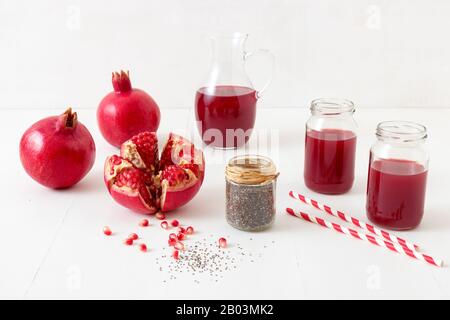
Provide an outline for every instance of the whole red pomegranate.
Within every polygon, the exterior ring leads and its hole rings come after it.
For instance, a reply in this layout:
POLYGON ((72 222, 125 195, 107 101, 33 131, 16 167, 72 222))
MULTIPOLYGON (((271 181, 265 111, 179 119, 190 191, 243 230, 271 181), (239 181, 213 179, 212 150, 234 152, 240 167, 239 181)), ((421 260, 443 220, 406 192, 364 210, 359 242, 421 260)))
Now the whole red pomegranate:
POLYGON ((171 133, 162 151, 160 161, 158 157, 158 141, 155 132, 143 132, 133 137, 121 146, 120 156, 116 155, 111 156, 106 159, 104 173, 105 183, 112 197, 120 204, 136 212, 151 214, 161 211, 169 211, 177 209, 190 201, 197 193, 202 185, 205 169, 204 157, 202 151, 196 149, 191 142, 180 136, 171 133))
POLYGON ((160 111, 158 106, 151 96, 142 90, 132 88, 128 72, 121 71, 112 73, 112 83, 114 91, 105 96, 98 107, 97 114, 97 118, 100 130, 105 139, 114 146, 119 147, 124 142, 133 136, 141 132, 147 131, 156 132, 159 126, 160 120, 160 111))
POLYGON ((96 150, 94 141, 90 133, 86 127, 78 121, 76 113, 70 108, 61 115, 48 117, 37 122, 30 127, 23 135, 20 142, 20 158, 23 166, 28 174, 39 183, 47 187, 57 189, 71 187, 80 181, 90 170, 94 163, 96 150))

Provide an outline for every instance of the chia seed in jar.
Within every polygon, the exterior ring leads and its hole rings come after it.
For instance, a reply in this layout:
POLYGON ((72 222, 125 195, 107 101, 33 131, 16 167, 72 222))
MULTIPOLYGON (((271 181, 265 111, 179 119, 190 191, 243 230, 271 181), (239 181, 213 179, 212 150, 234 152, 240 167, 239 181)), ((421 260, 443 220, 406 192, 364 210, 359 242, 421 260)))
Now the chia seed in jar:
POLYGON ((245 231, 260 231, 266 229, 272 225, 275 219, 276 209, 275 203, 276 199, 276 182, 278 175, 274 163, 268 158, 260 156, 248 156, 238 156, 231 159, 226 168, 226 218, 228 223, 235 228, 245 231))

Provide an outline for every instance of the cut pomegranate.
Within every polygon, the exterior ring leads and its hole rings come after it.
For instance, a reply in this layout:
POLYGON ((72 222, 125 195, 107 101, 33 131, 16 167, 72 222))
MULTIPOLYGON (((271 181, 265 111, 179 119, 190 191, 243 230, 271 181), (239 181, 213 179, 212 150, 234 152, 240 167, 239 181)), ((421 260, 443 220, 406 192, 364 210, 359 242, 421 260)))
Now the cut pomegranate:
POLYGON ((112 234, 112 233, 111 229, 107 226, 106 225, 103 229, 103 233, 108 236, 111 236, 112 234))
POLYGON ((179 225, 179 221, 177 220, 173 220, 172 219, 171 224, 173 227, 177 227, 179 225))
POLYGON ((180 259, 179 258, 179 251, 178 250, 174 250, 172 254, 172 257, 176 260, 180 259))
POLYGON ((129 246, 133 245, 134 240, 130 238, 128 238, 124 240, 124 244, 129 246))
POLYGON ((135 233, 133 233, 129 235, 128 238, 129 239, 135 240, 139 239, 139 236, 135 233))
MULTIPOLYGON (((122 205, 137 212, 152 214, 157 213, 155 218, 166 219, 163 212, 174 210, 188 203, 198 192, 203 182, 205 167, 203 153, 194 147, 192 143, 180 136, 171 133, 167 142, 161 154, 160 160, 158 160, 158 141, 155 133, 149 132, 143 132, 122 144, 120 156, 113 155, 107 158, 105 166, 105 182, 109 191, 115 200, 122 205)), ((178 220, 171 221, 178 225, 178 220)))
POLYGON ((228 247, 227 246, 227 241, 226 239, 222 237, 223 238, 220 238, 218 242, 219 242, 219 247, 224 248, 228 247))
POLYGON ((193 234, 194 232, 194 230, 192 226, 190 226, 186 228, 186 232, 185 233, 189 235, 193 234))
POLYGON ((136 168, 143 170, 151 175, 153 175, 157 172, 159 159, 158 158, 158 143, 157 138, 155 133, 144 132, 137 135, 126 141, 122 144, 120 153, 122 157, 133 163, 136 168))
POLYGON ((169 238, 168 243, 169 246, 173 246, 178 242, 176 241, 178 240, 169 238))
POLYGON ((105 172, 105 182, 110 193, 114 200, 125 207, 132 209, 134 211, 142 213, 155 213, 157 210, 157 202, 151 191, 151 186, 147 185, 147 180, 144 172, 134 167, 132 163, 127 160, 115 155, 114 155, 106 159, 104 174, 105 172))
POLYGON ((149 222, 148 219, 142 219, 139 224, 141 227, 145 227, 149 226, 149 222))
POLYGON ((168 225, 167 221, 163 221, 162 223, 161 221, 161 227, 164 229, 168 229, 169 225, 168 225))
POLYGON ((163 172, 161 182, 161 198, 160 205, 162 211, 170 211, 182 206, 189 202, 198 192, 203 182, 205 167, 203 154, 200 150, 196 149, 192 143, 180 136, 171 133, 161 155, 160 168, 163 172), (173 165, 183 170, 185 174, 181 176, 181 172, 173 167, 173 165))
POLYGON ((139 247, 140 251, 145 252, 147 251, 147 246, 144 244, 140 244, 139 247))

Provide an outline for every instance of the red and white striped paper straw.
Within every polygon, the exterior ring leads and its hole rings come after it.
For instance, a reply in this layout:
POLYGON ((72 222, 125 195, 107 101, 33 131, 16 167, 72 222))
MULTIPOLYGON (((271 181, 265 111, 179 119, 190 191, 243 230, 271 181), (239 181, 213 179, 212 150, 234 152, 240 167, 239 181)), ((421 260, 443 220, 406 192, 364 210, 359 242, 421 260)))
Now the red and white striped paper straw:
POLYGON ((286 208, 286 212, 291 215, 302 219, 339 232, 353 237, 357 239, 365 241, 378 246, 386 248, 392 251, 427 263, 438 267, 442 267, 443 263, 441 259, 436 258, 426 254, 415 251, 395 243, 385 240, 379 238, 368 234, 362 233, 350 228, 347 228, 338 224, 330 222, 318 217, 301 212, 296 212, 291 208, 286 208))
POLYGON ((391 234, 390 233, 358 219, 350 216, 340 211, 335 210, 328 206, 320 203, 301 194, 295 193, 290 190, 289 195, 295 199, 299 200, 306 204, 310 205, 331 215, 339 218, 356 226, 372 233, 393 243, 395 243, 412 250, 416 251, 419 247, 419 246, 408 241, 391 234))

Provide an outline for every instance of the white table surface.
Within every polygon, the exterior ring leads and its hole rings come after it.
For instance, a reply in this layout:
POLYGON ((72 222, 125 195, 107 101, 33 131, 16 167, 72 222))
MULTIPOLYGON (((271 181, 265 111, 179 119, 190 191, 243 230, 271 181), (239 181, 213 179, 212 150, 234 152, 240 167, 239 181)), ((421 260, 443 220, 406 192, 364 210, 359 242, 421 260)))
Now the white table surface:
MULTIPOLYGON (((151 217, 152 226, 144 230, 136 226, 141 217, 114 203, 103 185, 103 162, 106 156, 116 151, 101 138, 96 125, 94 108, 77 110, 81 121, 91 130, 97 145, 97 158, 94 168, 84 180, 72 189, 61 191, 49 190, 32 181, 21 167, 18 152, 19 139, 26 128, 41 117, 64 112, 60 110, 0 110, 0 130, 2 143, 0 233, 0 298, 60 298, 64 299, 93 298, 227 299, 232 298, 283 299, 332 298, 450 298, 450 275, 448 267, 436 268, 286 215, 283 209, 288 205, 319 215, 324 215, 289 198, 287 193, 291 189, 303 192, 365 220, 365 189, 369 147, 374 140, 375 126, 379 121, 397 119, 417 121, 428 126, 431 157, 425 217, 419 228, 401 234, 446 261, 450 261, 450 206, 449 131, 450 109, 359 109, 355 115, 360 127, 357 154, 356 179, 353 189, 346 195, 327 197, 312 193, 305 188, 302 177, 304 124, 310 112, 306 109, 273 108, 258 110, 257 129, 278 129, 279 143, 269 155, 276 159, 281 173, 278 183, 277 217, 274 226, 265 232, 249 233, 238 231, 227 225, 224 216, 224 161, 233 155, 233 151, 205 151, 207 164, 205 184, 195 199, 168 218, 175 217, 185 224, 194 226, 198 232, 185 243, 212 235, 212 240, 224 236, 228 237, 230 254, 238 254, 238 245, 254 255, 254 261, 241 260, 235 269, 223 273, 219 281, 211 281, 206 277, 197 282, 189 273, 179 274, 175 280, 168 280, 168 272, 158 270, 157 257, 161 263, 167 235, 151 217), (122 240, 132 231, 138 232, 152 249, 147 253, 122 245, 122 240), (109 238, 102 234, 103 225, 108 225, 118 233, 109 238)), ((195 133, 192 112, 188 109, 163 109, 160 137, 170 131, 195 133)))

